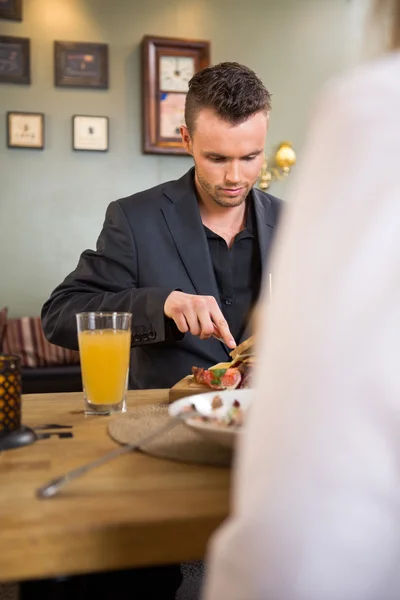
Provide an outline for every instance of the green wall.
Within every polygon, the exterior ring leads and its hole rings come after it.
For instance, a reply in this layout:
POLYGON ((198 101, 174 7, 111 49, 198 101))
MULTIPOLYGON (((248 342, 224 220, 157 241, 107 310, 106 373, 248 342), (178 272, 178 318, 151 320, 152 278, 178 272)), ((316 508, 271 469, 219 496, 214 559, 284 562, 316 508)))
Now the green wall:
MULTIPOLYGON (((211 40, 211 61, 235 60, 246 64, 255 70, 273 94, 273 111, 267 147, 268 152, 281 140, 291 140, 297 152, 301 150, 314 97, 324 80, 355 60, 360 48, 362 0, 128 0, 24 0, 24 18, 22 22, 0 21, 0 34, 31 38, 32 84, 28 86, 0 84, 0 306, 8 305, 11 315, 36 315, 51 291, 75 265, 81 251, 94 245, 101 226, 107 204, 114 199, 180 176, 192 165, 190 157, 146 155, 141 154, 141 101, 139 44, 143 34, 204 39, 211 40), (106 91, 55 88, 53 84, 53 40, 105 42, 109 44, 110 88, 106 91), (8 110, 42 112, 46 115, 45 151, 6 149, 6 114, 8 110), (71 118, 73 114, 106 115, 110 116, 110 149, 109 153, 72 152, 71 147, 71 118)), ((272 185, 271 192, 284 198, 286 182, 272 185)))

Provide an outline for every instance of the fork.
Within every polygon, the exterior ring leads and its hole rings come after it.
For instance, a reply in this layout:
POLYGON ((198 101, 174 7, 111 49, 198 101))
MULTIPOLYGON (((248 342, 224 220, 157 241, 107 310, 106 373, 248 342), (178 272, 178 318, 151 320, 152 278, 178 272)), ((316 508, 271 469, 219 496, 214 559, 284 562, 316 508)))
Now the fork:
POLYGON ((127 453, 139 450, 143 445, 152 441, 156 438, 171 430, 180 423, 198 415, 198 411, 194 409, 177 415, 169 419, 167 423, 141 438, 133 444, 126 444, 106 454, 99 458, 52 479, 36 490, 36 496, 41 499, 45 499, 53 497, 60 491, 60 489, 68 483, 78 478, 91 470, 127 453))
POLYGON ((233 350, 228 346, 223 338, 222 338, 220 333, 217 327, 214 324, 214 333, 210 336, 213 337, 219 341, 227 347, 229 351, 233 350))

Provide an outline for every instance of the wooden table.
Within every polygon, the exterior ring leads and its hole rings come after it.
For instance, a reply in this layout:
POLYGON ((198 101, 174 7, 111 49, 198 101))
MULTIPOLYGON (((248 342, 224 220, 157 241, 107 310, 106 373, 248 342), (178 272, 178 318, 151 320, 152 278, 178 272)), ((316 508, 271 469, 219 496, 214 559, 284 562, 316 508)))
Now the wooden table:
MULTIPOLYGON (((48 423, 73 426, 73 439, 60 439, 54 436, 19 449, 0 453, 0 582, 13 581, 116 569, 174 563, 202 558, 210 535, 228 514, 229 469, 198 466, 157 459, 138 453, 126 455, 100 467, 66 486, 59 495, 51 499, 40 500, 35 497, 35 489, 49 479, 99 456, 116 447, 115 443, 107 434, 108 421, 116 417, 84 416, 82 393, 26 395, 23 399, 23 424, 33 427, 48 423)), ((128 391, 128 408, 142 404, 168 402, 168 390, 128 391)))

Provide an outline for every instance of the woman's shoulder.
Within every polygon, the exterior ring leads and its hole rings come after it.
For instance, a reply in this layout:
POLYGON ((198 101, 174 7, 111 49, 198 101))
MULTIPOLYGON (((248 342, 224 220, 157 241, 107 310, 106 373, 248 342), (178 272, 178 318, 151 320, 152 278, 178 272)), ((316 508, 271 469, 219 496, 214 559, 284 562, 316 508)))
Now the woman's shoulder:
POLYGON ((394 118, 400 124, 400 114, 398 108, 400 104, 400 52, 394 52, 384 56, 356 66, 329 80, 322 89, 317 101, 315 109, 317 113, 330 114, 337 122, 350 120, 361 123, 373 119, 376 125, 380 121, 394 118))
POLYGON ((370 100, 378 99, 388 92, 389 87, 393 91, 400 93, 400 51, 396 51, 372 60, 358 65, 348 69, 338 76, 331 79, 325 86, 323 90, 323 96, 327 97, 331 96, 340 95, 346 96, 352 93, 358 95, 364 92, 368 87, 370 100))

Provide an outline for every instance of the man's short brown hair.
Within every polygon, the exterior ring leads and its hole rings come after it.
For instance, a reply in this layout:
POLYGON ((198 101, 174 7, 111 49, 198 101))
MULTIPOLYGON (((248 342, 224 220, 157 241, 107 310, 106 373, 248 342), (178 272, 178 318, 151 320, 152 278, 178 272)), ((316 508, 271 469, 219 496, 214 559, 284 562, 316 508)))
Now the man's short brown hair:
POLYGON ((197 116, 200 110, 206 108, 212 109, 220 118, 234 125, 242 123, 255 114, 262 111, 267 115, 271 108, 271 95, 257 76, 251 69, 236 62, 224 62, 204 69, 194 75, 189 83, 189 90, 187 94, 185 108, 185 122, 190 134, 195 130, 195 124, 197 116))

